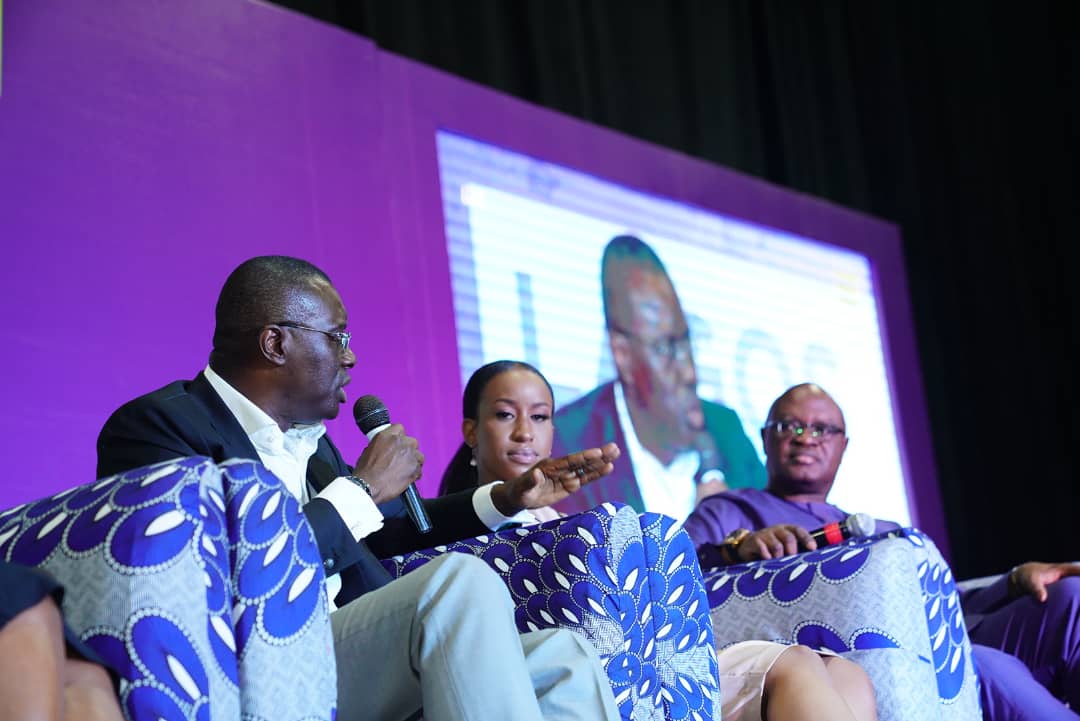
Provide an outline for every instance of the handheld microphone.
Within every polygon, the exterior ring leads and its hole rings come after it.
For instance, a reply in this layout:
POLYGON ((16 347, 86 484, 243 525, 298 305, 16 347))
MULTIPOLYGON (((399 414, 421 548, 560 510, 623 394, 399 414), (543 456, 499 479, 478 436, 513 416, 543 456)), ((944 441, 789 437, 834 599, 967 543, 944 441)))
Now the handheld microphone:
POLYGON ((875 519, 867 513, 856 513, 850 515, 842 521, 830 523, 817 530, 811 532, 811 536, 816 542, 819 548, 823 546, 834 545, 853 537, 862 537, 870 535, 874 532, 876 525, 875 519))
MULTIPOLYGON (((373 395, 364 395, 358 399, 354 405, 354 418, 360 430, 365 434, 369 441, 391 425, 389 412, 384 403, 377 397, 373 395)), ((432 525, 414 483, 404 490, 402 498, 411 521, 420 533, 429 533, 432 529, 432 525)))
POLYGON ((715 482, 726 483, 725 469, 727 464, 723 456, 718 449, 714 440, 708 433, 704 431, 696 435, 693 447, 698 453, 700 459, 698 469, 695 473, 694 478, 695 487, 706 483, 715 482))

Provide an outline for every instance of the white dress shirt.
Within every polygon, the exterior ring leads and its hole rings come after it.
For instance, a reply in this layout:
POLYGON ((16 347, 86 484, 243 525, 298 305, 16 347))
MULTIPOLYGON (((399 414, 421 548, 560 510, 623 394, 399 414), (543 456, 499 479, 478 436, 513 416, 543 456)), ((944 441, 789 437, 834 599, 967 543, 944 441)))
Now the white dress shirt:
POLYGON ((615 380, 614 394, 618 420, 623 432, 627 451, 642 498, 645 510, 670 516, 680 524, 689 516, 696 504, 696 489, 694 476, 700 465, 700 454, 693 450, 684 451, 675 456, 671 463, 666 465, 643 446, 635 433, 621 383, 615 380))

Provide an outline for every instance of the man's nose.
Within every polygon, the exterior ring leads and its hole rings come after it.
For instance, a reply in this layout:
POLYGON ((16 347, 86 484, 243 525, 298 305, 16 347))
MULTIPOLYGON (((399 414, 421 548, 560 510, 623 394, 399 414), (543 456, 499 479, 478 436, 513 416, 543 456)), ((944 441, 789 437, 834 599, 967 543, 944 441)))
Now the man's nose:
POLYGON ((342 358, 342 364, 347 370, 352 368, 356 365, 357 357, 351 348, 347 348, 344 352, 342 358))

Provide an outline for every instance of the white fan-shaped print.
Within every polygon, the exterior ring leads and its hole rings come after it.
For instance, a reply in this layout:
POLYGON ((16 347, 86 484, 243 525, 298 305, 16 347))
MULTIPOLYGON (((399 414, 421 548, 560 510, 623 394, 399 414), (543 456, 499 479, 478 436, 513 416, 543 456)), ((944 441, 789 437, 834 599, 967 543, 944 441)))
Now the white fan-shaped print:
POLYGON ((211 618, 211 625, 217 635, 221 640, 230 650, 235 652, 235 640, 232 629, 221 617, 214 615, 211 618))
POLYGON ((487 545, 489 536, 485 534, 486 535, 481 535, 476 537, 476 541, 483 545, 487 545))
POLYGON ((553 575, 556 581, 559 585, 565 589, 569 590, 571 587, 569 580, 561 573, 557 571, 553 571, 553 575))
POLYGON ((800 562, 795 568, 789 575, 788 580, 793 581, 805 572, 810 566, 804 562, 800 562))
POLYGON ((583 527, 578 527, 577 531, 579 535, 591 545, 596 545, 597 543, 595 537, 587 530, 583 527))
POLYGON ((8 529, 0 532, 0 545, 2 545, 8 541, 11 537, 15 535, 20 528, 19 524, 15 524, 8 529))
POLYGON ((496 568, 502 573, 506 573, 510 570, 510 566, 504 559, 496 557, 493 561, 496 568))
POLYGON ((546 555, 548 551, 545 547, 534 541, 530 543, 534 551, 538 556, 543 557, 546 555))
POLYGON ((234 606, 232 610, 232 619, 234 624, 238 621, 246 609, 246 604, 242 600, 237 602, 234 606))
POLYGON ((210 539, 206 534, 202 534, 201 539, 201 544, 206 551, 212 556, 216 557, 218 555, 217 550, 214 546, 210 539))
POLYGON ((683 635, 677 644, 677 651, 681 651, 685 649, 689 644, 691 640, 690 635, 683 635))
POLYGON ((167 664, 174 678, 181 687, 188 695, 193 700, 198 699, 201 695, 197 685, 191 675, 178 659, 171 655, 167 655, 167 664))
POLYGON ((606 615, 606 612, 602 605, 595 599, 591 597, 587 597, 587 601, 590 607, 598 614, 602 615, 606 615))
POLYGON ((641 624, 647 624, 652 616, 652 602, 646 603, 646 605, 642 613, 641 618, 641 624))
POLYGON ((199 513, 202 518, 207 518, 209 514, 204 504, 200 503, 199 506, 199 513))
POLYGON ((68 513, 61 511, 51 518, 47 523, 42 526, 37 535, 37 539, 41 539, 62 523, 68 518, 68 513))
POLYGON ((531 594, 536 594, 539 590, 535 584, 528 578, 523 578, 522 582, 526 590, 531 594))
POLYGON ((533 621, 529 620, 526 624, 530 631, 536 631, 540 630, 539 626, 536 625, 533 621))
POLYGON ((941 574, 941 570, 940 566, 935 565, 932 570, 932 574, 931 579, 936 582, 940 580, 941 574))
POLYGON ((582 573, 587 573, 587 568, 585 564, 581 558, 575 554, 569 554, 568 557, 569 562, 579 571, 582 573))
POLYGON ((660 692, 664 699, 670 703, 674 701, 673 695, 671 693, 667 688, 661 687, 660 692))
POLYGON ((651 688, 651 678, 645 677, 639 687, 639 696, 646 696, 651 688))
POLYGON ((213 584, 210 574, 204 570, 203 572, 204 578, 204 585, 208 588, 212 586, 213 584))
POLYGON ((714 592, 724 586, 731 577, 727 573, 723 573, 712 585, 710 591, 714 592))
POLYGON ((950 666, 950 673, 955 672, 955 671, 961 660, 962 656, 962 647, 958 647, 954 651, 951 661, 950 666))
POLYGON ((853 548, 843 553, 840 558, 841 562, 846 562, 852 558, 863 553, 867 552, 865 548, 853 548))
POLYGON ((755 580, 760 579, 765 573, 766 572, 764 568, 758 568, 755 572, 753 576, 754 581, 755 580))
POLYGON ((303 570, 297 577, 291 585, 287 597, 287 601, 291 603, 305 591, 310 586, 315 574, 315 569, 308 567, 303 570))
POLYGON ((265 506, 261 515, 261 520, 266 521, 275 512, 279 505, 282 497, 281 491, 276 491, 271 497, 265 506))
POLYGON ((669 542, 681 529, 681 525, 673 523, 667 530, 664 537, 664 541, 669 542))
POLYGON ((924 561, 917 566, 917 575, 920 580, 924 579, 929 568, 928 562, 924 561))
POLYGON ((115 477, 111 476, 97 482, 93 487, 92 485, 91 491, 97 491, 113 483, 115 477))
POLYGON ((655 644, 655 638, 650 638, 644 647, 642 657, 648 659, 652 657, 654 652, 655 644))
POLYGON ((656 638, 657 640, 661 640, 667 637, 671 632, 673 628, 673 624, 669 623, 663 626, 657 631, 656 638))
POLYGON ((219 510, 224 511, 225 509, 225 505, 223 500, 220 494, 215 490, 211 490, 207 491, 210 498, 218 508, 219 510))
POLYGON ((103 518, 111 513, 116 509, 108 503, 105 503, 96 511, 93 517, 93 522, 100 522, 103 518))
POLYGON ((699 634, 696 645, 700 646, 704 644, 707 636, 707 630, 703 629, 699 634))
POLYGON ((280 554, 285 547, 289 539, 287 532, 282 532, 274 539, 263 558, 263 564, 264 568, 270 565, 280 554))
POLYGON ((569 621, 574 624, 579 624, 580 620, 573 612, 566 608, 562 608, 561 610, 563 614, 567 619, 569 621))
POLYGON ((555 625, 555 620, 546 610, 540 609, 539 613, 546 623, 550 625, 555 625))
POLYGON ((434 547, 434 550, 438 553, 445 553, 447 549, 447 545, 439 545, 434 547))
POLYGON ((634 588, 636 584, 637 579, 638 575, 638 569, 634 568, 628 575, 623 585, 623 589, 628 591, 634 588))
POLYGON ((609 515, 613 515, 618 511, 613 504, 609 502, 604 502, 601 506, 607 513, 609 515))
POLYGON ((630 694, 630 689, 628 688, 622 691, 615 697, 616 705, 620 705, 628 699, 630 694))
POLYGON ((182 513, 176 509, 172 509, 158 516, 145 527, 144 536, 150 537, 164 533, 177 527, 183 523, 184 517, 182 513))
POLYGON ((614 571, 610 565, 605 564, 605 571, 612 584, 616 587, 618 584, 618 579, 614 571))
POLYGON ((675 604, 682 595, 686 588, 686 585, 681 585, 675 588, 665 601, 669 605, 675 604))
POLYGON ((687 691, 691 693, 695 691, 695 686, 691 684, 689 680, 685 677, 681 675, 677 677, 680 685, 687 691))
POLYGON ((696 615, 697 609, 699 605, 699 599, 694 599, 691 603, 687 609, 686 614, 688 617, 692 617, 696 615))
POLYGON ((939 649, 946 638, 947 628, 942 626, 934 637, 932 644, 932 649, 935 651, 939 649))
POLYGON ((935 598, 928 612, 927 617, 929 621, 935 618, 940 610, 941 600, 940 598, 935 598))
POLYGON ((692 721, 703 721, 703 717, 700 715, 698 711, 695 710, 691 712, 692 717, 692 721))
POLYGON ((666 573, 670 574, 677 568, 682 565, 685 558, 685 553, 680 553, 674 557, 668 565, 666 569, 666 573))
POLYGON ((147 475, 139 484, 140 487, 145 487, 150 485, 173 472, 177 466, 170 464, 159 469, 147 475))
POLYGON ((248 508, 255 499, 259 491, 257 486, 253 485, 247 489, 238 508, 237 515, 242 518, 245 515, 248 508))

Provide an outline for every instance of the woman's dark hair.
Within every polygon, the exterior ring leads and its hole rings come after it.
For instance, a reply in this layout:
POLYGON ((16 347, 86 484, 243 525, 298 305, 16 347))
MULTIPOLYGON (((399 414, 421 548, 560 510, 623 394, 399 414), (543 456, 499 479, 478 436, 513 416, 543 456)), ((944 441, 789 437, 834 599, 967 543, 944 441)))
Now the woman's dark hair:
MULTIPOLYGON (((550 384, 540 371, 526 362, 509 360, 499 360, 487 364, 474 371, 465 387, 462 404, 462 419, 478 420, 478 410, 481 397, 489 382, 503 373, 514 370, 526 370, 537 376, 545 383, 554 400, 554 395, 550 384)), ((472 449, 463 442, 450 461, 442 477, 438 492, 439 497, 460 491, 477 487, 479 478, 476 467, 469 464, 472 457, 472 449)))

